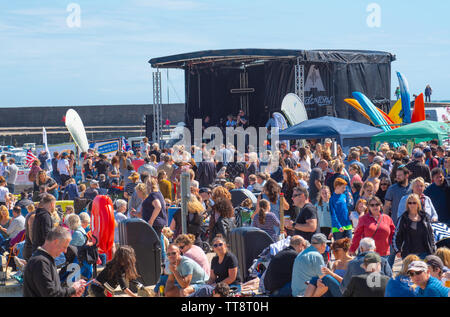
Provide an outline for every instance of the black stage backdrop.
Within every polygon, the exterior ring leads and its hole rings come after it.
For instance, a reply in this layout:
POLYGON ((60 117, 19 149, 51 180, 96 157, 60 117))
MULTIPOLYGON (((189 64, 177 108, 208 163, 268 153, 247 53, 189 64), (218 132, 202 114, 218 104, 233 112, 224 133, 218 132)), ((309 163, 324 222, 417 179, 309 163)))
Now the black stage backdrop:
MULTIPOLYGON (((387 58, 379 58, 375 60, 369 56, 358 54, 349 59, 348 54, 341 55, 335 53, 326 61, 320 53, 309 60, 300 62, 304 65, 305 105, 309 118, 314 118, 329 115, 361 122, 369 123, 364 117, 344 102, 344 98, 352 98, 352 92, 359 91, 363 93, 378 106, 388 112, 390 105, 391 59, 387 58)), ((244 70, 236 65, 222 66, 194 67, 185 70, 186 104, 186 124, 192 128, 194 118, 203 118, 209 114, 212 124, 224 123, 228 114, 236 115, 240 107, 240 99, 238 94, 231 94, 230 89, 239 88, 239 74, 244 70)), ((255 92, 249 94, 249 111, 248 115, 252 126, 264 126, 272 111, 280 111, 282 100, 287 93, 295 93, 295 69, 296 59, 281 59, 274 61, 267 61, 263 64, 250 66, 246 68, 248 75, 248 87, 254 88, 255 92)))

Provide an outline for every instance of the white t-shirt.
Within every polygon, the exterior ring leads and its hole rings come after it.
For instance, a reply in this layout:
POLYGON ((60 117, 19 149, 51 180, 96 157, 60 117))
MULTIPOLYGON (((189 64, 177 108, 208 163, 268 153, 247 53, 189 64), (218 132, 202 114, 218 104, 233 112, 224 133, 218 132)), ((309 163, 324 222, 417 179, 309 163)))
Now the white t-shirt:
POLYGON ((306 160, 299 160, 300 166, 297 170, 297 171, 301 171, 303 173, 310 173, 311 171, 311 167, 310 158, 308 157, 307 156, 306 160))
POLYGON ((141 142, 140 147, 140 151, 142 156, 146 156, 146 151, 150 152, 151 148, 150 144, 148 143, 141 142))
POLYGON ((57 168, 60 174, 62 174, 70 176, 69 169, 69 164, 68 160, 64 159, 60 159, 57 164, 57 168))
POLYGON ((0 202, 1 202, 5 203, 6 201, 6 195, 9 194, 9 191, 7 187, 0 187, 0 202))

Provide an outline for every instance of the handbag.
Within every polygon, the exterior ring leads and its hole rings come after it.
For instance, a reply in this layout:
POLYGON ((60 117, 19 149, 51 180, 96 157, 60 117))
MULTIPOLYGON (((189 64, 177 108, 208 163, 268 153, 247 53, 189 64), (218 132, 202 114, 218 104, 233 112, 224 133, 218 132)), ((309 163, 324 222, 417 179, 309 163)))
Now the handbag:
POLYGON ((78 257, 81 263, 85 262, 89 264, 96 264, 99 256, 97 244, 98 241, 96 237, 93 235, 95 242, 93 245, 87 245, 88 239, 87 235, 85 235, 86 241, 85 239, 85 244, 82 246, 78 247, 78 257))

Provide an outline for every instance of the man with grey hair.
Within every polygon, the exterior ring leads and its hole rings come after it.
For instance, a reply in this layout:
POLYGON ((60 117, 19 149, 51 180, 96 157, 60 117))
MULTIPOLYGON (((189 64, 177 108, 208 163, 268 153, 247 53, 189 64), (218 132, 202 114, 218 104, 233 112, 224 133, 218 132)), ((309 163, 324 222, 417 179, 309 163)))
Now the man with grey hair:
MULTIPOLYGON (((348 267, 341 284, 341 290, 344 291, 353 276, 364 274, 365 270, 361 266, 364 262, 364 257, 370 252, 374 253, 376 249, 375 240, 369 237, 361 239, 359 246, 359 252, 355 258, 348 263, 348 267)), ((386 259, 383 256, 381 259, 381 273, 389 277, 393 276, 392 275, 392 270, 386 259)))
POLYGON ((86 282, 82 280, 75 282, 69 287, 61 287, 60 280, 57 270, 54 259, 64 252, 66 252, 71 240, 71 234, 65 227, 58 227, 51 230, 48 234, 44 244, 37 249, 26 265, 24 273, 23 296, 26 297, 79 297, 84 293, 86 282))
POLYGON ((369 252, 364 256, 363 263, 361 266, 365 272, 362 274, 353 276, 350 281, 350 282, 342 296, 345 297, 384 297, 387 284, 389 280, 389 277, 381 274, 381 258, 378 253, 374 252, 369 252))
POLYGON ((385 178, 390 178, 390 173, 384 168, 383 167, 384 163, 384 159, 380 156, 375 156, 372 163, 371 163, 365 171, 363 177, 363 181, 366 181, 369 176, 370 172, 370 169, 374 163, 380 165, 381 169, 381 174, 380 179, 385 178))
POLYGON ((243 189, 244 187, 244 182, 243 178, 238 176, 239 177, 236 177, 234 181, 235 189, 243 189))
POLYGON ((127 203, 126 201, 122 199, 118 199, 115 203, 116 207, 116 211, 114 213, 115 221, 117 225, 115 228, 114 239, 114 241, 117 245, 119 242, 119 224, 123 221, 127 219, 127 217, 125 214, 127 211, 127 203))

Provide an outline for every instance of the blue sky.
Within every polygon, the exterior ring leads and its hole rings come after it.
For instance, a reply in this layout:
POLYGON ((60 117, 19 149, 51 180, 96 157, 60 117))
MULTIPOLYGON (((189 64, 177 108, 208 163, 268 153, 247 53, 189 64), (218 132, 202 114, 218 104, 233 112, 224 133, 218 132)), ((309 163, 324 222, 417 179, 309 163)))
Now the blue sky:
MULTIPOLYGON (((30 0, 10 1, 0 0, 0 107, 152 103, 152 80, 149 59, 161 56, 208 49, 251 48, 322 49, 360 49, 389 51, 398 57, 392 64, 392 87, 398 86, 395 71, 400 71, 407 77, 412 93, 422 92, 428 82, 432 85, 434 100, 450 100, 450 2, 433 0, 428 1, 334 0, 311 1, 303 0, 230 0, 226 1, 206 0, 48 0, 44 1, 30 0), (369 13, 365 10, 370 3, 377 3, 381 9, 381 28, 369 28, 366 22, 369 13), (70 3, 77 3, 81 9, 81 28, 68 28, 66 21, 70 13, 65 10, 70 3)), ((169 85, 163 70, 163 102, 167 102, 167 87, 169 87, 170 102, 184 102, 184 84, 182 71, 169 70, 169 85)))

